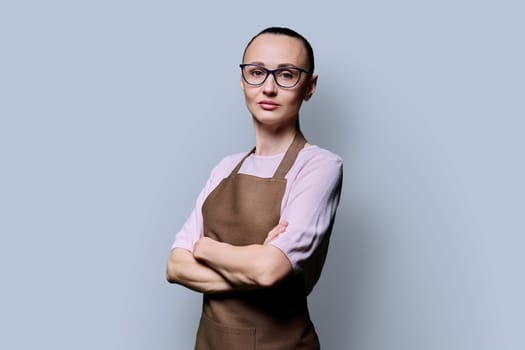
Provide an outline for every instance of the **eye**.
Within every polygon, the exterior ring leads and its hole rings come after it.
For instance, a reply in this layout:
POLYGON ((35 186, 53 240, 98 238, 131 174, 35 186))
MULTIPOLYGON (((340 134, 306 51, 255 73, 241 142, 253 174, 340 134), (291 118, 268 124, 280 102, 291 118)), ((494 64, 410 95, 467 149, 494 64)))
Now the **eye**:
POLYGON ((264 72, 262 70, 256 69, 254 69, 250 71, 250 75, 255 76, 253 77, 257 77, 263 75, 264 75, 264 72))
POLYGON ((298 75, 298 71, 294 69, 290 68, 286 68, 288 69, 282 69, 278 71, 278 77, 284 81, 291 81, 296 79, 298 75))
POLYGON ((266 71, 261 68, 256 66, 249 66, 248 65, 247 70, 248 75, 256 78, 258 77, 262 77, 266 75, 266 71))

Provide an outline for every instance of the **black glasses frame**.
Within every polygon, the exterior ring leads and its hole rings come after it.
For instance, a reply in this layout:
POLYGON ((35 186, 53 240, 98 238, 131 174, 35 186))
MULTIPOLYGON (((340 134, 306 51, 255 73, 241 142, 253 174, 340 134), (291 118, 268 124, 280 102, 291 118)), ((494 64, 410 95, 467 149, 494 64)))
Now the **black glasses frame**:
POLYGON ((252 86, 260 86, 264 84, 270 74, 273 75, 274 80, 276 84, 280 87, 285 88, 292 88, 296 86, 299 82, 301 78, 301 74, 304 73, 307 75, 311 75, 311 73, 301 68, 293 66, 283 67, 278 68, 273 70, 268 69, 262 66, 255 64, 240 64, 241 74, 243 78, 246 83, 252 86), (294 85, 288 86, 284 86, 278 83, 275 73, 281 71, 290 69, 293 69, 299 71, 299 75, 297 80, 294 85), (244 67, 251 66, 259 68, 267 73, 262 82, 255 84, 249 82, 244 75, 244 67))

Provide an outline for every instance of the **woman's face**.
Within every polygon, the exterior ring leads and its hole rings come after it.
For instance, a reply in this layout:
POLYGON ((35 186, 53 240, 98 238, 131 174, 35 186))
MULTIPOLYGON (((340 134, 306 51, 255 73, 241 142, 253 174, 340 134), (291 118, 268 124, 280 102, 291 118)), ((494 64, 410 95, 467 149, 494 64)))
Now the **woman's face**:
MULTIPOLYGON (((245 97, 246 104, 256 123, 262 124, 275 128, 281 128, 295 125, 302 102, 309 99, 315 91, 317 77, 302 73, 299 83, 292 88, 282 88, 276 84, 274 77, 270 74, 262 85, 256 86, 247 84, 241 76, 241 84, 245 97)), ((284 35, 268 34, 262 34, 253 40, 247 49, 244 58, 244 64, 256 64, 271 70, 284 66, 291 66, 308 69, 307 51, 299 39, 284 35)))

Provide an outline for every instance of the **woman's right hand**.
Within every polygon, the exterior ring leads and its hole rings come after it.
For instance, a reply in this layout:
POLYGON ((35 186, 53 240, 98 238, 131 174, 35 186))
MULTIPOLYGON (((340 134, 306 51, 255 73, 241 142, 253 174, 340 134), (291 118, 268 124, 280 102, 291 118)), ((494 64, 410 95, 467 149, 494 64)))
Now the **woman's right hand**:
POLYGON ((282 221, 284 222, 281 222, 272 229, 268 234, 263 244, 265 245, 267 244, 276 238, 282 233, 285 231, 287 226, 288 226, 288 222, 286 221, 282 221))

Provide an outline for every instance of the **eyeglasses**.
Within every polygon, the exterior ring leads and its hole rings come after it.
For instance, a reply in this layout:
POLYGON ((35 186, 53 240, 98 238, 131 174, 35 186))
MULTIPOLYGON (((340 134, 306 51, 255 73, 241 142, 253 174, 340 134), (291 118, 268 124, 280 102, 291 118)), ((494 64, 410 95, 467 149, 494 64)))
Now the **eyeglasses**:
POLYGON ((272 74, 277 85, 283 88, 291 88, 296 86, 300 79, 302 73, 309 74, 309 72, 301 68, 291 66, 289 67, 284 67, 271 70, 256 64, 240 64, 243 80, 250 85, 259 86, 264 83, 270 74, 272 74))

